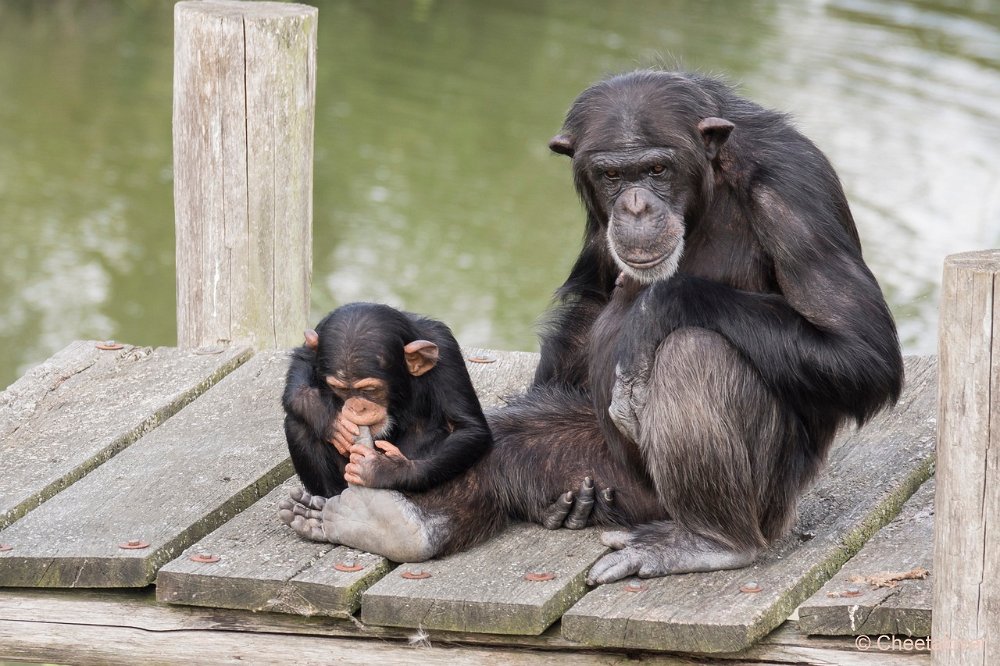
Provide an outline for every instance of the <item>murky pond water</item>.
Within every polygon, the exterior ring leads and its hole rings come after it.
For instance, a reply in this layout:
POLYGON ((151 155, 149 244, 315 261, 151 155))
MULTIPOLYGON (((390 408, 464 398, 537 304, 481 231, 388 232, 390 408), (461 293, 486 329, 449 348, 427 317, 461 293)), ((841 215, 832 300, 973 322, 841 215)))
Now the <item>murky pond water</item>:
MULTIPOLYGON (((937 298, 943 257, 948 253, 1000 245, 1000 3, 990 0, 817 0, 708 3, 697 1, 358 1, 320 3, 315 169, 314 316, 352 299, 382 301, 444 319, 464 344, 535 350, 534 324, 577 253, 583 219, 572 188, 568 162, 549 154, 545 146, 577 92, 605 74, 657 63, 722 74, 757 102, 793 113, 801 129, 829 155, 845 184, 869 261, 893 308, 907 352, 927 353, 935 350, 937 298)), ((0 0, 0 387, 74 338, 97 337, 158 346, 175 343, 171 155, 172 6, 163 2, 44 2, 0 0)))

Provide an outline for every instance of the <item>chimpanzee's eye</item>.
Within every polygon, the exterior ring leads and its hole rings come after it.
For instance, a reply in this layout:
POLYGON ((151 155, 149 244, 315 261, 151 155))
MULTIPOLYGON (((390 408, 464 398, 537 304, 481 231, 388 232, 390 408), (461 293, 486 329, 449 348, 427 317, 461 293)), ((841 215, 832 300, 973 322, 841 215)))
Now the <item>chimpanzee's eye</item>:
POLYGON ((615 169, 609 169, 604 171, 604 177, 609 180, 614 181, 619 180, 621 176, 619 171, 615 169))
POLYGON ((656 164, 649 169, 650 174, 655 176, 662 175, 665 171, 665 166, 661 164, 656 164))

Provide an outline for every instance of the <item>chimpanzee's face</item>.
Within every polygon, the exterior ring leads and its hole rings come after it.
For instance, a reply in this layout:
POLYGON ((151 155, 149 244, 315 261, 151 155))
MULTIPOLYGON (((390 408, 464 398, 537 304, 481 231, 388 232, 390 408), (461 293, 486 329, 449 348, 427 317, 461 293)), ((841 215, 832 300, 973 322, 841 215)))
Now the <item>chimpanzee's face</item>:
POLYGON ((356 377, 342 371, 325 377, 326 382, 337 398, 343 402, 343 416, 358 426, 369 426, 375 436, 379 436, 389 429, 390 423, 388 411, 389 399, 389 386, 386 380, 374 377, 356 377))
POLYGON ((618 87, 613 81, 598 85, 581 95, 570 112, 563 132, 549 143, 552 151, 572 157, 577 188, 591 214, 604 229, 610 255, 624 272, 640 282, 647 283, 668 278, 678 269, 688 224, 699 215, 711 193, 718 154, 734 126, 728 121, 697 112, 701 101, 684 82, 668 77, 651 77, 644 83, 618 87))
POLYGON ((684 214, 691 194, 686 185, 687 176, 678 167, 675 149, 651 146, 641 146, 633 150, 601 151, 578 156, 579 167, 590 182, 597 206, 607 218, 606 236, 610 253, 621 269, 642 283, 668 278, 676 271, 684 246, 684 214))

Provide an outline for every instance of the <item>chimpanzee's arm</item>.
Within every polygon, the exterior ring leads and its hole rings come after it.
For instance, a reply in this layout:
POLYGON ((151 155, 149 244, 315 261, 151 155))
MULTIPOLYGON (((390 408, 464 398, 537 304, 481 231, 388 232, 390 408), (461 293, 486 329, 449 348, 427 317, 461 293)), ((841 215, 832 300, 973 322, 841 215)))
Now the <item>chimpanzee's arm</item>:
POLYGON ((316 382, 314 369, 315 351, 302 346, 293 352, 282 401, 286 414, 284 425, 290 455, 293 465, 303 484, 310 493, 326 497, 336 495, 346 487, 343 477, 342 467, 347 462, 328 441, 331 425, 337 414, 337 410, 330 396, 324 395, 316 382))
POLYGON ((330 396, 324 394, 315 372, 315 351, 305 347, 299 347, 293 351, 282 400, 286 413, 310 429, 317 438, 325 440, 331 432, 331 425, 338 412, 334 403, 330 396))
POLYGON ((555 295, 559 302, 548 314, 541 333, 540 358, 532 385, 551 384, 564 384, 577 387, 585 387, 589 380, 586 347, 592 325, 607 302, 614 286, 618 270, 609 264, 601 249, 606 240, 601 236, 585 245, 567 280, 555 295))
POLYGON ((758 236, 773 260, 781 295, 746 292, 704 279, 679 274, 648 289, 631 312, 620 346, 619 376, 626 383, 644 375, 660 342, 673 331, 683 327, 700 327, 720 333, 754 365, 772 391, 804 417, 819 407, 855 418, 859 424, 898 398, 902 382, 902 363, 894 324, 877 284, 845 228, 832 218, 807 221, 769 189, 759 193, 759 204, 765 208, 758 236))

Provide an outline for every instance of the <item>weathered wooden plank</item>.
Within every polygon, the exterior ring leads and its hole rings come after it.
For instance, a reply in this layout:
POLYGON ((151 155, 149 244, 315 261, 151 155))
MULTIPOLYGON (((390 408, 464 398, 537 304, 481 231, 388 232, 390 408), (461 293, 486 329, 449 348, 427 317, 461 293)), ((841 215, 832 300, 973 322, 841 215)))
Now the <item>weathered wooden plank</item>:
MULTIPOLYGON (((297 660, 296 664, 307 664, 294 651, 298 645, 313 644, 326 648, 330 656, 344 643, 329 638, 367 638, 376 640, 348 645, 361 651, 348 653, 343 661, 350 662, 349 654, 357 654, 359 662, 368 663, 365 645, 396 648, 378 660, 398 658, 421 662, 429 651, 414 652, 406 643, 417 635, 413 630, 365 625, 357 621, 156 604, 149 590, 9 590, 0 595, 0 620, 8 628, 0 642, 0 659, 40 660, 61 663, 136 663, 133 640, 142 643, 149 635, 176 638, 178 647, 156 643, 162 648, 152 663, 169 663, 179 660, 179 645, 190 651, 195 642, 207 657, 222 646, 235 647, 232 663, 260 663, 261 657, 245 656, 240 643, 228 640, 265 633, 297 660), (63 626, 82 629, 71 638, 57 633, 63 626), (93 661, 82 661, 84 655, 93 655, 93 661)), ((775 663, 859 666, 876 663, 892 666, 925 666, 931 662, 927 651, 858 649, 853 638, 806 637, 795 628, 795 622, 787 622, 747 651, 696 658, 696 663, 775 663)), ((475 654, 479 663, 507 662, 508 654, 544 655, 559 651, 567 663, 613 663, 621 655, 605 652, 582 651, 586 647, 560 637, 557 625, 538 636, 523 636, 449 632, 431 630, 420 633, 427 643, 461 659, 457 646, 490 647, 475 654), (521 647, 519 654, 501 648, 521 647)), ((628 658, 645 663, 693 663, 689 660, 628 650, 628 658)), ((203 664, 202 654, 192 657, 188 651, 183 655, 203 664)), ((317 664, 338 661, 329 656, 317 664)))
MULTIPOLYGON (((276 504, 298 480, 294 478, 192 548, 190 552, 210 552, 223 557, 219 563, 201 564, 190 561, 186 553, 161 569, 157 579, 158 598, 164 602, 254 610, 267 610, 309 615, 343 616, 352 614, 358 609, 360 593, 389 570, 389 562, 383 558, 369 554, 353 556, 366 568, 358 573, 339 572, 332 568, 338 562, 351 558, 354 551, 302 540, 276 518, 276 504)), ((469 370, 481 401, 486 405, 501 405, 505 397, 524 390, 533 375, 538 354, 477 349, 466 349, 465 354, 469 370)))
POLYGON ((213 343, 218 340, 250 340, 260 349, 298 344, 309 314, 311 275, 313 134, 315 105, 317 9, 298 3, 212 1, 179 3, 175 7, 173 136, 177 282, 178 342, 182 347, 213 343))
POLYGON ((710 653, 745 649, 784 621, 795 607, 805 600, 894 515, 931 472, 935 436, 936 364, 933 358, 907 358, 907 386, 898 406, 861 430, 842 433, 830 455, 828 466, 800 503, 798 524, 793 534, 773 546, 755 565, 741 570, 671 576, 646 582, 646 590, 636 593, 627 592, 625 583, 605 585, 593 590, 564 615, 561 629, 568 639, 596 646, 623 647, 710 653), (739 590, 748 581, 755 581, 764 589, 757 593, 744 593, 739 590))
POLYGON ((925 483, 904 506, 899 516, 881 530, 829 581, 799 608, 799 629, 805 633, 828 635, 863 635, 874 636, 894 634, 925 638, 931 635, 932 582, 928 578, 901 580, 889 587, 877 587, 865 582, 869 577, 920 570, 931 571, 933 555, 933 509, 935 482, 933 478, 925 483))
POLYGON ((530 384, 539 359, 539 353, 500 351, 476 348, 463 348, 467 367, 477 394, 484 409, 502 406, 509 397, 524 392, 530 384))
POLYGON ((402 565, 370 588, 362 595, 361 621, 372 624, 455 631, 506 634, 539 634, 560 617, 563 612, 586 592, 585 575, 591 564, 607 550, 599 541, 595 530, 572 530, 549 531, 537 525, 518 524, 510 527, 499 536, 468 551, 419 564, 402 565), (406 572, 427 572, 431 577, 413 580, 403 577, 406 572), (540 574, 549 580, 528 580, 529 574, 540 574))
POLYGON ((933 634, 938 643, 934 655, 934 664, 1000 664, 1000 518, 1000 249, 948 256, 944 266, 940 319, 940 436, 937 449, 938 481, 935 511, 933 609, 933 634))
POLYGON ((151 349, 127 345, 117 350, 98 350, 94 341, 77 341, 30 371, 0 394, 0 458, 4 467, 0 479, 0 529, 7 526, 150 431, 249 358, 251 351, 246 347, 204 349, 203 353, 166 348, 151 349))
POLYGON ((0 540, 13 548, 0 554, 0 586, 84 587, 141 586, 151 583, 158 567, 175 557, 180 551, 274 488, 292 473, 282 429, 282 412, 279 400, 288 358, 287 352, 269 352, 256 355, 167 422, 0 533, 0 540), (133 539, 150 544, 144 549, 124 549, 119 547, 133 539))
POLYGON ((277 501, 287 497, 291 488, 301 484, 294 476, 251 507, 194 545, 159 571, 156 582, 157 599, 163 602, 225 608, 272 611, 298 614, 349 617, 359 608, 361 593, 391 568, 386 558, 326 543, 317 543, 300 538, 277 518, 277 501), (221 559, 214 563, 196 563, 189 556, 210 553, 221 559), (336 565, 364 567, 357 571, 337 570, 336 565))

